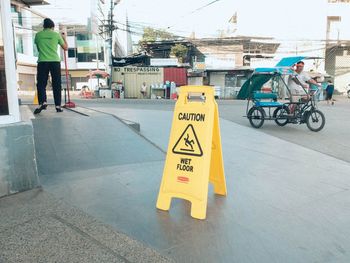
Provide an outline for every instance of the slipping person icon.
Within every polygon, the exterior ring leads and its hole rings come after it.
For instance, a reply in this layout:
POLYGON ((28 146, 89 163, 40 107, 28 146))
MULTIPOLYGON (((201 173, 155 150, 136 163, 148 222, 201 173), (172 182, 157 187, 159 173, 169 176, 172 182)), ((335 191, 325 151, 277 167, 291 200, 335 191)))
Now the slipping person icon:
POLYGON ((193 151, 193 144, 195 144, 194 140, 189 140, 189 135, 188 133, 186 138, 184 138, 185 144, 187 147, 191 147, 191 151, 193 151))

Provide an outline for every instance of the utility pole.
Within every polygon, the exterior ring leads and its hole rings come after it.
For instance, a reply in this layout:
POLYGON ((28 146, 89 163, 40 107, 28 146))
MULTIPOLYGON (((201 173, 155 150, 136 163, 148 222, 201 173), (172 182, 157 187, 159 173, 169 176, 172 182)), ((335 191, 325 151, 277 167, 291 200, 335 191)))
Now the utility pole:
POLYGON ((113 65, 113 31, 116 29, 115 22, 113 19, 113 11, 115 6, 120 3, 121 0, 110 0, 110 10, 109 25, 109 38, 110 56, 110 76, 109 87, 111 90, 112 84, 113 65))
POLYGON ((110 11, 109 28, 109 35, 110 59, 110 64, 109 62, 110 70, 109 87, 110 90, 112 87, 112 83, 113 65, 113 46, 112 48, 113 42, 113 29, 114 31, 113 15, 114 5, 116 4, 114 0, 110 0, 110 11))
MULTIPOLYGON (((101 24, 102 32, 99 33, 106 36, 105 40, 109 49, 105 58, 109 57, 109 72, 110 76, 108 85, 111 90, 112 84, 113 64, 113 33, 116 28, 113 14, 114 8, 121 0, 110 0, 110 5, 108 15, 106 21, 105 19, 101 21, 103 23, 101 24)), ((100 0, 101 4, 105 4, 105 0, 100 0)), ((102 11, 100 7, 100 11, 104 17, 103 11, 102 11)))

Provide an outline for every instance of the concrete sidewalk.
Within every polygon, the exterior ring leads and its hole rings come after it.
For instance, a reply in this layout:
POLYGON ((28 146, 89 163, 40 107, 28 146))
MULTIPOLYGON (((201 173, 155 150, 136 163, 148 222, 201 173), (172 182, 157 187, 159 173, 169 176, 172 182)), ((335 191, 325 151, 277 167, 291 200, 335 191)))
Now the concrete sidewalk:
MULTIPOLYGON (((154 250, 107 225, 62 200, 58 199, 42 188, 36 189, 0 198, 0 263, 21 262, 107 262, 172 262, 154 250)), ((33 118, 34 128, 36 132, 36 147, 38 167, 41 183, 45 183, 48 177, 52 179, 52 174, 58 171, 62 172, 69 171, 74 175, 80 172, 84 173, 84 169, 107 167, 116 163, 125 162, 122 155, 110 155, 111 151, 106 150, 118 146, 125 146, 130 137, 117 135, 114 130, 132 131, 129 127, 107 115, 102 115, 93 111, 87 111, 89 117, 67 110, 62 113, 56 113, 53 106, 34 117, 31 113, 35 106, 21 108, 29 118, 33 118), (92 149, 87 151, 90 140, 102 146, 97 153, 92 149), (85 131, 85 139, 79 128, 90 128, 85 131), (101 130, 95 129, 97 125, 101 130)), ((152 155, 148 157, 140 154, 135 156, 135 148, 132 153, 137 160, 148 160, 147 158, 158 160, 165 158, 159 150, 152 151, 153 147, 139 139, 139 145, 152 155)), ((81 191, 76 195, 83 196, 81 191)), ((138 135, 134 134, 137 140, 138 135)))
POLYGON ((61 200, 56 199, 49 193, 39 188, 33 190, 6 197, 0 199, 0 263, 23 262, 27 263, 50 262, 80 262, 84 263, 93 262, 105 263, 118 262, 172 262, 153 250, 121 233, 109 226, 104 224, 76 208, 72 207, 61 200))
POLYGON ((171 122, 172 113, 168 111, 124 108, 120 109, 107 105, 97 109, 141 123, 141 136, 117 119, 100 113, 91 117, 82 116, 78 117, 54 114, 57 118, 45 119, 46 113, 34 120, 39 175, 45 190, 108 225, 155 249, 163 255, 179 262, 257 262, 278 263, 331 262, 348 263, 350 259, 350 167, 349 163, 240 125, 220 119, 228 194, 225 198, 214 195, 211 186, 209 190, 207 220, 199 221, 190 217, 190 204, 181 200, 173 200, 171 210, 167 212, 156 210, 155 205, 161 179, 171 122))

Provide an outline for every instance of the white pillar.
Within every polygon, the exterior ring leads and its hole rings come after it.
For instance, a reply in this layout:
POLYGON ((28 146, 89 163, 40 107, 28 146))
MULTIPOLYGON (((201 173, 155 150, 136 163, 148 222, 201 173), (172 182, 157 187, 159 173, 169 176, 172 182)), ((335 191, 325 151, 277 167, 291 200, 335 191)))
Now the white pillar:
POLYGON ((5 70, 6 78, 7 92, 9 111, 9 115, 4 116, 0 116, 0 124, 12 123, 20 121, 20 117, 18 99, 17 90, 16 75, 15 62, 13 40, 13 30, 11 16, 10 0, 0 0, 0 12, 1 16, 2 34, 4 48, 5 70))

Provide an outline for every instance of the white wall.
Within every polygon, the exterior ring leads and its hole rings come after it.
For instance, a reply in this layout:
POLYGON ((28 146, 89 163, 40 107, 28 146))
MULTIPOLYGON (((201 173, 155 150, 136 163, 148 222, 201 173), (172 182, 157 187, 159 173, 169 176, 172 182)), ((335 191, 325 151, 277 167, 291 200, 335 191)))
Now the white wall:
POLYGON ((350 71, 349 73, 341 75, 336 77, 334 83, 336 91, 337 89, 340 92, 345 92, 347 91, 346 88, 347 85, 350 84, 350 71))
MULTIPOLYGON (((341 17, 341 21, 334 27, 334 31, 339 30, 339 39, 345 40, 343 39, 350 39, 350 32, 349 28, 350 24, 350 4, 342 3, 338 3, 336 4, 328 4, 327 9, 327 16, 339 16, 341 17)), ((336 32, 332 32, 331 34, 332 38, 336 40, 337 36, 336 32)))
POLYGON ((33 56, 34 55, 29 55, 17 53, 17 61, 18 63, 29 64, 36 65, 38 58, 33 56))
MULTIPOLYGON (((79 62, 75 64, 77 65, 76 69, 96 69, 97 65, 97 63, 95 62, 79 62)), ((103 62, 99 62, 99 69, 103 70, 104 68, 105 70, 105 66, 103 62)))
POLYGON ((229 69, 234 69, 236 66, 235 62, 235 58, 231 55, 233 54, 225 55, 221 55, 221 57, 217 57, 216 55, 212 55, 208 54, 207 56, 206 54, 205 61, 206 69, 224 69, 222 68, 229 69))
POLYGON ((337 73, 334 81, 335 87, 338 91, 343 92, 347 91, 346 90, 346 87, 349 83, 350 85, 350 74, 349 70, 350 66, 350 55, 346 55, 348 56, 338 56, 336 57, 336 61, 337 73), (343 67, 343 69, 345 73, 341 73, 343 67))
POLYGON ((225 86, 225 77, 226 73, 220 72, 210 72, 209 79, 210 80, 209 84, 212 85, 223 87, 225 86))
POLYGON ((188 85, 201 85, 199 86, 203 85, 203 77, 188 77, 188 85))
POLYGON ((76 47, 76 43, 75 38, 74 36, 68 36, 67 39, 67 43, 69 48, 74 48, 76 47))

